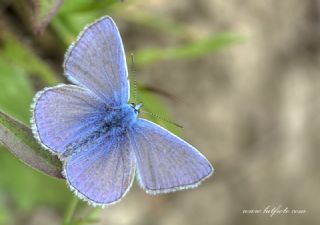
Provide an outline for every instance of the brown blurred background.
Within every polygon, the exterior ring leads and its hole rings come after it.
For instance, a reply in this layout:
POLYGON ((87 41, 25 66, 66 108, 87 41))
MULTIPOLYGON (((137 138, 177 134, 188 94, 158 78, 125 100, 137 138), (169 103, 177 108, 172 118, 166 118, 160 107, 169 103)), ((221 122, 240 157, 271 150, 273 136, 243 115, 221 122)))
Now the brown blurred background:
MULTIPOLYGON (((174 121, 182 124, 184 128, 179 135, 199 149, 215 167, 215 174, 196 189, 156 196, 148 196, 134 183, 133 188, 121 202, 97 213, 100 225, 174 225, 289 224, 320 224, 319 201, 320 180, 318 173, 320 166, 319 152, 320 140, 320 56, 320 0, 268 0, 239 0, 227 1, 217 0, 177 1, 161 0, 134 0, 125 2, 126 6, 121 13, 117 13, 115 18, 122 36, 127 54, 147 46, 167 47, 181 41, 166 35, 160 36, 141 27, 128 23, 127 13, 140 12, 152 14, 182 24, 193 37, 200 38, 222 32, 231 32, 241 37, 241 41, 213 54, 190 60, 165 60, 137 67, 137 81, 142 85, 162 90, 172 97, 160 97, 160 101, 167 107, 174 121), (262 210, 275 207, 304 210, 302 214, 282 213, 274 215, 263 213, 251 214, 242 212, 251 209, 262 210)), ((27 224, 59 224, 60 213, 41 206, 28 217, 27 224)), ((58 62, 51 66, 61 73, 62 55, 51 57, 58 62)))
MULTIPOLYGON (((105 224, 164 224, 169 225, 192 224, 202 225, 225 224, 316 224, 320 223, 319 208, 319 194, 320 182, 318 172, 319 168, 320 90, 319 62, 320 38, 320 1, 314 0, 307 1, 291 0, 278 1, 274 0, 210 1, 155 0, 151 1, 140 1, 139 10, 147 10, 187 24, 189 28, 203 35, 220 31, 232 31, 244 37, 244 41, 205 58, 188 62, 170 62, 158 63, 139 71, 138 80, 142 83, 160 87, 180 99, 176 102, 164 99, 175 119, 185 126, 182 136, 201 150, 213 164, 216 170, 214 175, 197 189, 156 197, 147 196, 135 185, 131 194, 118 205, 106 209, 103 214, 105 224), (284 208, 307 210, 304 215, 278 214, 271 217, 267 214, 242 214, 244 209, 265 209, 268 205, 272 208, 280 205, 284 208)), ((130 42, 130 37, 125 37, 126 42, 130 42)), ((137 41, 142 45, 146 43, 137 41)))

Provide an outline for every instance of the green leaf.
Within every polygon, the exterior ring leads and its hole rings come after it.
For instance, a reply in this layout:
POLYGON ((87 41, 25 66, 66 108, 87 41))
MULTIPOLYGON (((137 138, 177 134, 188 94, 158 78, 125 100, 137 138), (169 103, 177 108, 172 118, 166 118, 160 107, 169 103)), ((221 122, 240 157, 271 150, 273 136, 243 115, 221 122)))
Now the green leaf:
POLYGON ((23 70, 16 68, 2 60, 1 53, 0 55, 0 82, 1 86, 0 103, 0 109, 20 120, 26 123, 30 122, 29 121, 30 113, 29 109, 33 96, 33 91, 30 83, 27 79, 25 74, 23 70))
POLYGON ((14 119, 4 113, 0 111, 0 143, 4 146, 13 154, 19 159, 28 165, 34 168, 51 176, 58 178, 63 178, 61 174, 62 168, 61 162, 57 157, 52 155, 49 151, 43 149, 37 142, 34 138, 31 129, 14 119))
POLYGON ((143 49, 139 51, 135 54, 137 64, 148 64, 156 62, 163 60, 188 59, 193 59, 205 56, 218 50, 233 44, 240 42, 242 39, 238 36, 228 33, 222 33, 211 37, 200 40, 195 41, 191 43, 188 43, 184 45, 176 47, 164 48, 149 48, 143 49))
POLYGON ((51 20, 52 18, 57 12, 59 8, 63 2, 63 0, 32 0, 33 6, 32 5, 33 13, 33 21, 32 19, 33 24, 33 28, 36 33, 41 33, 47 26, 51 20))
POLYGON ((25 45, 21 42, 12 34, 3 30, 2 29, 0 56, 0 60, 7 64, 11 65, 11 67, 18 67, 23 68, 25 74, 40 79, 42 84, 50 85, 54 85, 60 82, 55 73, 55 72, 30 49, 25 45))
POLYGON ((91 12, 104 10, 105 9, 119 2, 119 0, 82 0, 72 1, 68 0, 70 1, 65 1, 65 2, 59 11, 59 15, 63 15, 62 14, 66 15, 78 13, 85 13, 91 11, 91 12))
POLYGON ((10 218, 13 216, 9 214, 11 214, 7 207, 6 206, 6 197, 3 192, 2 194, 0 191, 0 225, 8 224, 12 224, 12 219, 10 218))
MULTIPOLYGON (((168 111, 167 111, 165 106, 154 93, 142 87, 138 87, 138 91, 139 99, 137 99, 143 103, 143 108, 140 114, 141 117, 148 119, 166 128, 176 134, 180 133, 181 129, 173 124, 165 121, 166 120, 172 121, 172 118, 168 111), (146 112, 152 113, 158 116, 158 117, 153 116, 149 114, 143 113, 143 111, 148 111, 146 112)), ((130 102, 134 102, 135 100, 133 99, 134 95, 133 96, 134 87, 130 87, 131 97, 130 102)))
MULTIPOLYGON (((24 125, 28 123, 30 119, 30 106, 34 93, 33 89, 31 85, 29 72, 37 70, 37 69, 29 67, 27 57, 23 63, 23 57, 17 56, 17 61, 10 57, 8 52, 0 48, 0 82, 1 86, 0 103, 0 111, 4 111, 11 116, 25 123, 23 124, 11 118, 4 114, 0 114, 1 116, 0 128, 2 137, 0 139, 4 146, 3 148, 0 142, 0 163, 1 167, 0 180, 0 195, 3 194, 13 207, 19 210, 27 211, 37 206, 42 205, 59 207, 61 210, 65 205, 66 201, 71 197, 71 193, 66 187, 64 180, 60 179, 54 179, 46 174, 55 175, 61 177, 60 173, 61 169, 61 163, 46 150, 42 149, 34 139, 29 128, 24 125), (36 170, 26 165, 31 164, 36 170), (17 157, 23 158, 18 161, 17 157), (42 173, 37 172, 42 169, 42 173)), ((36 62, 33 66, 42 65, 46 70, 45 64, 46 63, 35 57, 36 62)), ((24 48, 24 45, 18 44, 21 51, 30 53, 28 48, 24 48)), ((32 62, 31 56, 35 56, 32 54, 27 54, 32 62)))
MULTIPOLYGON (((61 164, 57 157, 53 156, 46 150, 41 147, 34 138, 31 129, 22 123, 12 118, 0 110, 0 142, 13 154, 22 161, 34 168, 39 170, 51 176, 61 178, 61 164)), ((17 68, 13 65, 0 60, 0 81, 2 88, 0 98, 0 109, 1 109, 25 122, 29 121, 30 114, 29 110, 33 95, 33 91, 29 82, 27 79, 24 71, 17 68)), ((0 58, 1 59, 3 55, 1 53, 0 58)))
POLYGON ((54 207, 62 210, 68 201, 72 196, 72 194, 67 187, 64 180, 60 179, 55 179, 37 171, 18 160, 8 151, 4 148, 0 146, 0 162, 1 166, 0 181, 0 195, 2 194, 6 197, 4 202, 9 210, 13 208, 23 213, 31 212, 32 209, 43 206, 48 207, 54 207))
POLYGON ((134 10, 128 10, 124 12, 123 7, 116 7, 115 10, 117 15, 123 20, 127 23, 131 25, 132 23, 138 27, 142 27, 141 29, 147 30, 149 32, 153 30, 164 36, 168 36, 169 35, 183 39, 189 38, 191 34, 187 28, 187 27, 173 20, 168 17, 164 17, 153 13, 148 11, 134 10))
POLYGON ((120 1, 116 0, 105 0, 101 1, 93 0, 79 0, 75 1, 65 1, 56 17, 53 19, 51 24, 53 29, 61 40, 66 46, 73 42, 81 30, 87 25, 91 23, 96 20, 102 16, 106 15, 108 10, 117 3, 120 1))

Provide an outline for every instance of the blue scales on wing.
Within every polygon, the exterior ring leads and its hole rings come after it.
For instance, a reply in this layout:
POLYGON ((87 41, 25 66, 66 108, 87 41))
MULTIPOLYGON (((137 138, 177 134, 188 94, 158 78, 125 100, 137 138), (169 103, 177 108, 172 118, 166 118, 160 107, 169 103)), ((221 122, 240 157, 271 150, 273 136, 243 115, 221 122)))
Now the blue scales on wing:
POLYGON ((65 57, 64 68, 65 73, 71 82, 87 88, 93 92, 110 106, 118 106, 127 103, 129 99, 129 92, 128 75, 124 50, 121 38, 118 30, 113 20, 109 17, 104 17, 85 28, 83 32, 79 35, 78 39, 70 48, 65 57))
POLYGON ((45 148, 58 155, 64 162, 64 174, 69 185, 78 195, 92 204, 99 205, 104 205, 116 202, 127 192, 134 176, 135 161, 132 152, 128 150, 128 138, 125 134, 126 127, 133 121, 134 112, 127 103, 129 96, 129 86, 127 76, 127 70, 123 46, 117 27, 110 17, 105 17, 88 26, 80 35, 76 42, 71 47, 65 57, 64 67, 66 76, 76 85, 61 85, 43 90, 37 94, 34 105, 32 122, 34 134, 45 148))
POLYGON ((35 98, 32 123, 34 135, 45 148, 58 155, 64 163, 64 175, 70 187, 81 198, 93 205, 100 205, 104 206, 119 201, 129 190, 134 177, 135 168, 140 186, 148 193, 154 194, 170 192, 183 189, 196 187, 213 173, 213 168, 206 158, 192 146, 178 137, 161 127, 144 119, 138 119, 138 115, 141 104, 128 104, 129 94, 128 74, 123 46, 119 32, 111 17, 104 17, 85 28, 65 56, 64 68, 66 76, 76 85, 59 85, 55 87, 45 89, 37 94, 35 98))
POLYGON ((159 126, 145 119, 139 119, 135 125, 132 128, 130 135, 131 144, 136 157, 137 169, 137 176, 141 187, 148 193, 152 194, 172 192, 183 189, 193 188, 199 185, 204 180, 210 176, 213 172, 213 168, 206 158, 196 149, 185 141, 159 126))

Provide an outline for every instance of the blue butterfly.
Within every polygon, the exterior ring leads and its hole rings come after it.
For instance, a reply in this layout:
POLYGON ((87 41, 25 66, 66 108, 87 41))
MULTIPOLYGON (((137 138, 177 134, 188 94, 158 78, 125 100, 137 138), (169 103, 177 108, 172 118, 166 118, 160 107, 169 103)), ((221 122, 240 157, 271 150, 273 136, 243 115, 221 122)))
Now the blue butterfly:
POLYGON ((63 173, 69 186, 77 196, 91 204, 103 206, 118 202, 130 190, 136 172, 139 185, 149 194, 166 193, 196 187, 213 173, 213 168, 206 158, 191 145, 153 122, 138 117, 141 104, 128 104, 129 98, 129 89, 128 74, 123 44, 118 30, 112 19, 106 16, 86 27, 77 40, 69 49, 65 56, 64 67, 65 74, 74 85, 67 85, 63 84, 45 89, 37 93, 34 101, 32 122, 34 135, 44 148, 59 156, 63 163, 63 173))

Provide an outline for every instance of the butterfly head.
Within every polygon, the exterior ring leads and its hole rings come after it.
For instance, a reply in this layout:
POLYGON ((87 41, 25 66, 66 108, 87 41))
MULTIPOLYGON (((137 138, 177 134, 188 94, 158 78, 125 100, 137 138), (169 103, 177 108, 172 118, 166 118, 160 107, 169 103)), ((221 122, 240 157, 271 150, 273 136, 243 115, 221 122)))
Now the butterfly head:
POLYGON ((137 104, 133 103, 128 104, 133 108, 134 112, 138 115, 140 112, 140 108, 144 105, 141 103, 137 104))

